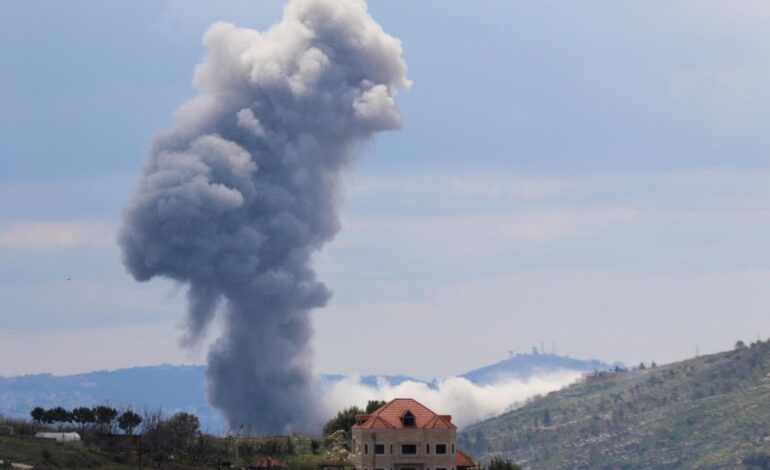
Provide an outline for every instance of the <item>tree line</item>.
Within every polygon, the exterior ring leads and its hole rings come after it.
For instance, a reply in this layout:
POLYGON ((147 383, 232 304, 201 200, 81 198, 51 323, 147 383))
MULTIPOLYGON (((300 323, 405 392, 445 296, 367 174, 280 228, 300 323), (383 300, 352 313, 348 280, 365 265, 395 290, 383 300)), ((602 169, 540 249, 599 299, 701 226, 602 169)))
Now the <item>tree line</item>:
POLYGON ((69 410, 59 406, 47 409, 40 407, 35 407, 30 413, 32 420, 37 424, 56 424, 60 426, 74 423, 79 425, 81 429, 92 428, 102 433, 113 433, 116 427, 120 429, 127 435, 131 435, 143 423, 143 418, 138 414, 130 409, 120 412, 116 409, 105 405, 101 405, 92 408, 86 407, 79 407, 69 410))

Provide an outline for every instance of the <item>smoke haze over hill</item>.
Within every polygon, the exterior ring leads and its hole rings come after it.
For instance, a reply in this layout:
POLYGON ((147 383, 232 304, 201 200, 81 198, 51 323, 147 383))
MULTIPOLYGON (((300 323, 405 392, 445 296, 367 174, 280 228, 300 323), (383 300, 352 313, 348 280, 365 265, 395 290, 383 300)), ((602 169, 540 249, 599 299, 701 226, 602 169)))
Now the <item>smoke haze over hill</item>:
POLYGON ((476 384, 463 377, 450 377, 431 383, 408 380, 394 384, 384 379, 380 380, 375 385, 363 383, 358 377, 350 377, 329 384, 323 389, 322 398, 326 415, 333 416, 334 412, 352 404, 364 404, 373 399, 388 400, 403 397, 412 397, 435 411, 452 415, 454 423, 460 428, 500 414, 529 398, 559 389, 572 383, 580 377, 581 373, 572 369, 547 372, 526 378, 502 378, 492 383, 476 384))

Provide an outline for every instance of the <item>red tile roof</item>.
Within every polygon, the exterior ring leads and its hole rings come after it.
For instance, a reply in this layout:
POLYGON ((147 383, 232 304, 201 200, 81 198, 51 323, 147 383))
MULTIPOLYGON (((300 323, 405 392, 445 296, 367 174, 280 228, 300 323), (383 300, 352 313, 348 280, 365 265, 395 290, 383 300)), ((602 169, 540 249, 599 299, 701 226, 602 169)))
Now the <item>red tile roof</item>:
POLYGON ((287 467, 287 464, 278 460, 268 456, 269 457, 263 457, 259 460, 248 464, 247 469, 266 469, 283 468, 287 467))
POLYGON ((468 455, 458 449, 455 454, 456 454, 456 466, 459 470, 459 468, 474 468, 477 466, 468 455))
POLYGON ((451 423, 451 415, 438 415, 412 398, 397 398, 368 415, 361 415, 357 416, 357 423, 352 427, 355 429, 381 429, 404 428, 401 418, 408 410, 415 416, 415 428, 430 429, 456 429, 455 425, 451 423))

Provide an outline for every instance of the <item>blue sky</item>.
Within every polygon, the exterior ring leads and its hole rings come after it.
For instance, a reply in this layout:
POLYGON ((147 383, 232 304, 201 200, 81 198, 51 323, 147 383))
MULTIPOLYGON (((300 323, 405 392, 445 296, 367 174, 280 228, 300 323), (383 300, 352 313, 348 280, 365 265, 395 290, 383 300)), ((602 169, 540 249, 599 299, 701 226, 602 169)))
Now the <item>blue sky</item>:
MULTIPOLYGON (((406 127, 378 137, 348 176, 342 210, 343 230, 317 258, 319 273, 336 294, 327 308, 316 313, 316 369, 326 372, 403 373, 428 378, 456 373, 505 357, 508 350, 525 351, 542 341, 572 355, 630 362, 679 360, 700 351, 716 351, 770 333, 770 249, 770 131, 770 35, 767 31, 770 9, 764 2, 482 2, 370 1, 370 12, 386 31, 402 40, 412 88, 398 96, 406 127)), ((183 289, 161 280, 137 285, 124 271, 114 234, 139 174, 152 134, 170 126, 175 108, 194 95, 191 72, 204 53, 200 37, 218 19, 262 30, 280 18, 283 1, 247 2, 3 2, 0 6, 0 343, 0 374, 47 371, 64 372, 167 362, 201 362, 204 350, 186 351, 176 346, 184 303, 183 289)))

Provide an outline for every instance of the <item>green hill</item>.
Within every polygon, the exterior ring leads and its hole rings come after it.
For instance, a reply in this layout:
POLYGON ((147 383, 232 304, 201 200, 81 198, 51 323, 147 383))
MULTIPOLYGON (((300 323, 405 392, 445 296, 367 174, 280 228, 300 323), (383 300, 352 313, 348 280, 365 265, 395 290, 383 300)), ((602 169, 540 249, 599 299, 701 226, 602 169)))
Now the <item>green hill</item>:
POLYGON ((501 455, 510 458, 528 468, 770 468, 770 342, 759 341, 748 346, 736 345, 736 350, 696 358, 667 365, 629 371, 603 372, 587 375, 583 381, 536 399, 515 410, 465 429, 458 438, 460 446, 479 458, 501 455))

